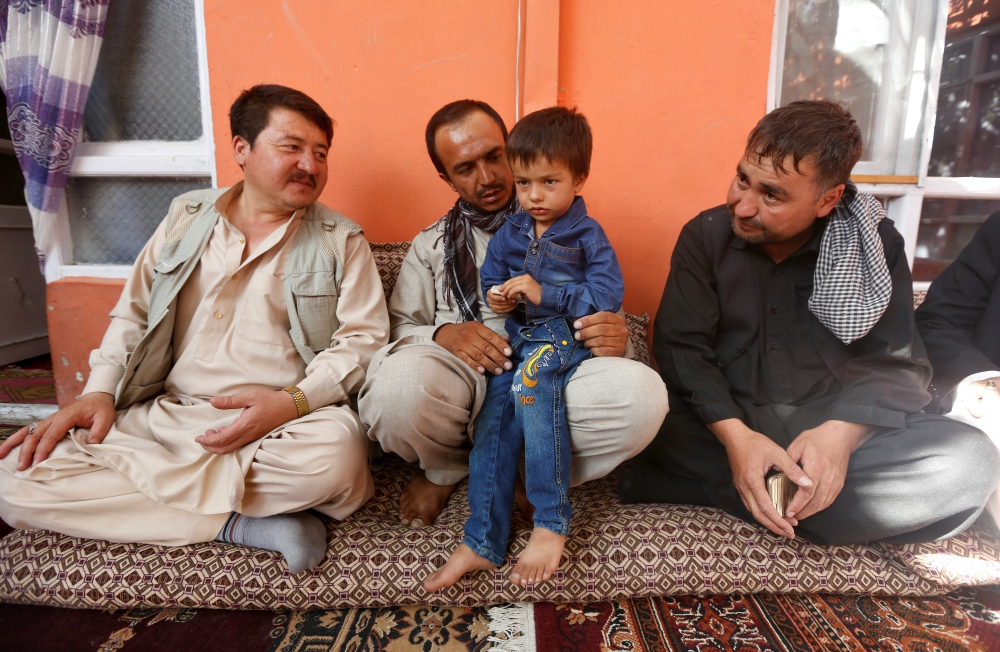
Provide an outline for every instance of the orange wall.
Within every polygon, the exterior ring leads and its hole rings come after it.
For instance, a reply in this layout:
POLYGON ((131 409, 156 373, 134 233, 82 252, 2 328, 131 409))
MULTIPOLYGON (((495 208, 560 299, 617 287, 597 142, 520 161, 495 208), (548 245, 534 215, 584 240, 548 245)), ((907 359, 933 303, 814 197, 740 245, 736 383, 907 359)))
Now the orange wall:
MULTIPOLYGON (((448 101, 468 96, 490 102, 511 126, 514 116, 518 2, 489 0, 349 1, 205 0, 209 68, 219 184, 228 185, 241 178, 231 156, 227 109, 240 90, 260 82, 282 83, 303 90, 319 101, 337 121, 329 184, 321 199, 362 223, 371 241, 406 240, 446 211, 455 197, 437 177, 423 145, 423 130, 429 115, 448 101)), ((558 86, 560 103, 577 105, 589 117, 596 137, 591 179, 584 192, 593 215, 602 222, 622 260, 627 290, 625 305, 630 312, 655 312, 666 276, 670 251, 682 225, 701 210, 721 203, 748 131, 764 111, 773 18, 773 0, 748 0, 738 3, 649 0, 562 0, 559 4, 558 86)))

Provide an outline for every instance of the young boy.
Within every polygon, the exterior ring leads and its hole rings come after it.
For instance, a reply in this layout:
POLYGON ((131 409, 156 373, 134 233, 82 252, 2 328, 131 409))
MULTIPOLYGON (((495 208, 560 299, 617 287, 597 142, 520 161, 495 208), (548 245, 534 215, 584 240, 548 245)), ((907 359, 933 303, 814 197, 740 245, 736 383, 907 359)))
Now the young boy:
POLYGON ((513 352, 514 369, 489 379, 483 406, 475 422, 468 491, 471 514, 466 523, 464 540, 441 569, 431 574, 423 584, 429 592, 453 584, 466 572, 493 568, 502 564, 506 553, 515 487, 523 444, 527 498, 535 509, 533 534, 512 573, 511 580, 524 586, 548 579, 559 566, 572 510, 568 498, 571 452, 563 395, 568 379, 579 364, 592 355, 574 336, 572 321, 591 313, 620 310, 624 286, 617 258, 600 225, 588 216, 583 198, 578 196, 589 174, 593 138, 586 118, 574 110, 557 107, 534 112, 519 121, 510 134, 506 148, 522 212, 509 216, 490 241, 480 277, 487 304, 498 314, 511 313, 505 325, 513 352))

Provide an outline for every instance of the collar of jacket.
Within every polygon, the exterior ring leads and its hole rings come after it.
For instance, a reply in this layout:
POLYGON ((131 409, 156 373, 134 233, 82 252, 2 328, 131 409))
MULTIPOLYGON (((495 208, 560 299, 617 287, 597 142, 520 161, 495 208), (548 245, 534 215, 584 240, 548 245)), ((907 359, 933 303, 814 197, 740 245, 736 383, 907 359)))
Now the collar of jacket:
MULTIPOLYGON (((580 196, 576 196, 569 209, 550 226, 541 237, 544 238, 553 236, 574 227, 588 215, 584 199, 580 196)), ((534 220, 528 212, 523 210, 505 218, 517 228, 520 233, 534 239, 534 220)))

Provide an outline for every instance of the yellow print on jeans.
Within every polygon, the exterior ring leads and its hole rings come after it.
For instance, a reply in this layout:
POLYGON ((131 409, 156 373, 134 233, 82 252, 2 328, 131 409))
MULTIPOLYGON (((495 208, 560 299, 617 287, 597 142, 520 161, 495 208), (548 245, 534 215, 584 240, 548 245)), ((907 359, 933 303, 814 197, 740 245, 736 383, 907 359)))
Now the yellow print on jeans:
POLYGON ((550 344, 545 344, 537 349, 525 362, 522 368, 522 378, 523 382, 526 387, 535 387, 538 382, 537 373, 540 361, 543 356, 554 351, 554 347, 550 344))

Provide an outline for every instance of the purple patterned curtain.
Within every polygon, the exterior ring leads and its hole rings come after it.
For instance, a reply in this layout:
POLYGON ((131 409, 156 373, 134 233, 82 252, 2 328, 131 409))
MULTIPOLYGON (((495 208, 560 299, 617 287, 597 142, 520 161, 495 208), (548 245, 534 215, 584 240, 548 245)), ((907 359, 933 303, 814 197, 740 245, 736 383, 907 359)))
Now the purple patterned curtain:
POLYGON ((110 0, 0 0, 0 81, 7 98, 7 115, 16 154, 26 182, 25 194, 32 219, 36 246, 42 266, 56 246, 55 224, 80 134, 89 87, 93 77, 102 40, 110 0))

